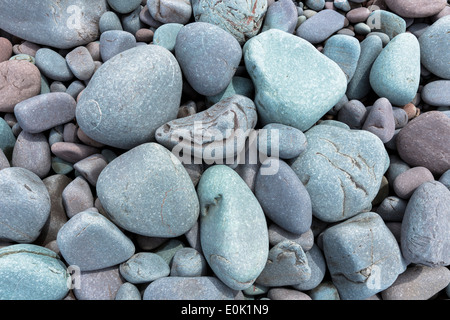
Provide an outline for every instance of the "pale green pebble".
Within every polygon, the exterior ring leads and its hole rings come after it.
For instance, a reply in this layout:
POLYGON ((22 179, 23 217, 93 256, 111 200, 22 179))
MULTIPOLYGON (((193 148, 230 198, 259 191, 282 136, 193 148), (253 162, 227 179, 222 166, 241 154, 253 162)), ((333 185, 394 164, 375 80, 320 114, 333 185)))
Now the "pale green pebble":
POLYGON ((308 19, 307 18, 305 15, 301 15, 298 17, 298 21, 296 27, 297 28, 304 22, 308 19))
POLYGON ((142 298, 139 290, 134 284, 127 282, 126 282, 121 285, 116 294, 115 299, 116 300, 142 300, 142 298))
POLYGON ((355 36, 355 32, 348 28, 344 28, 342 29, 337 32, 337 34, 350 36, 353 37, 355 36))
POLYGON ((329 281, 325 281, 320 284, 315 288, 311 290, 308 294, 311 298, 313 300, 340 300, 340 297, 336 287, 335 287, 333 283, 329 281))
POLYGON ((158 254, 159 256, 163 258, 168 265, 171 266, 172 259, 177 251, 182 248, 186 246, 182 241, 175 239, 170 239, 170 240, 166 242, 156 249, 155 249, 154 253, 158 254))
POLYGON ((249 79, 244 77, 234 76, 226 89, 220 93, 216 95, 207 97, 206 100, 208 105, 212 106, 222 100, 237 94, 245 96, 251 99, 253 98, 254 88, 253 82, 249 79))
POLYGON ((30 63, 35 64, 35 58, 33 56, 26 54, 18 54, 13 56, 8 60, 24 60, 30 62, 30 63))
POLYGON ((363 35, 368 35, 371 31, 370 27, 365 23, 363 22, 361 22, 354 25, 354 30, 356 34, 363 35))
POLYGON ((317 15, 317 12, 313 10, 308 9, 303 11, 303 15, 308 19, 315 15, 316 13, 317 15))
POLYGON ((172 52, 174 51, 174 49, 178 33, 183 26, 183 24, 175 23, 166 23, 161 26, 154 31, 153 44, 161 46, 172 52))
POLYGON ((387 34, 380 32, 374 31, 376 32, 370 32, 367 36, 367 37, 372 36, 378 36, 382 41, 382 43, 383 47, 387 45, 390 41, 391 40, 387 34))
POLYGON ((52 163, 51 165, 54 172, 58 174, 65 174, 63 175, 70 173, 73 169, 73 165, 70 163, 57 157, 52 157, 52 163))

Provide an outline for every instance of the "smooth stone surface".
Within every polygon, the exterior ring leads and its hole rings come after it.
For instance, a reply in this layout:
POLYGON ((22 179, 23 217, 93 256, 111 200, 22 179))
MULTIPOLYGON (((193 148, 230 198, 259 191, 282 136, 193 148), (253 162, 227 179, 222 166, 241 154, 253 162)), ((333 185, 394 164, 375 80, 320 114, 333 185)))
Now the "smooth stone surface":
POLYGON ((402 222, 401 239, 401 244, 402 252, 405 258, 413 263, 432 267, 441 266, 446 266, 450 264, 450 253, 448 249, 450 242, 450 191, 440 182, 435 181, 422 183, 414 192, 408 202, 402 222))
POLYGON ((300 245, 292 241, 287 240, 279 243, 270 249, 266 265, 256 280, 255 283, 269 287, 276 287, 294 285, 303 281, 308 280, 311 276, 311 268, 309 267, 307 258, 303 250, 300 245))
POLYGON ((142 6, 138 6, 135 10, 127 14, 122 15, 121 18, 121 23, 124 31, 128 32, 135 36, 136 32, 141 29, 145 26, 140 19, 140 13, 142 9, 142 6))
POLYGON ((62 49, 67 49, 86 44, 96 39, 99 33, 98 28, 98 22, 101 16, 107 9, 107 4, 106 0, 78 0, 67 2, 55 2, 51 0, 43 0, 31 2, 19 2, 11 0, 7 0, 2 2, 0 6, 0 28, 22 39, 39 44, 62 49))
POLYGON ((138 288, 134 284, 127 282, 126 282, 121 285, 117 291, 115 296, 115 300, 142 300, 141 294, 138 288))
POLYGON ((59 231, 57 237, 57 243, 61 253, 65 260, 69 265, 76 265, 83 271, 89 271, 98 270, 114 266, 127 260, 135 253, 135 247, 132 241, 123 234, 119 228, 101 214, 91 210, 87 210, 76 215, 69 220, 59 231))
POLYGON ((234 36, 241 45, 258 33, 263 23, 265 15, 268 9, 268 0, 241 0, 212 2, 208 0, 191 0, 195 21, 210 23, 220 27, 234 36))
POLYGON ((57 142, 51 145, 51 150, 54 155, 67 162, 73 164, 84 159, 89 156, 99 153, 99 149, 89 146, 83 144, 67 142, 57 142))
POLYGON ((242 49, 238 42, 231 34, 219 27, 213 24, 202 22, 195 22, 187 25, 180 29, 177 36, 175 47, 175 55, 188 82, 197 93, 206 96, 212 96, 217 94, 226 89, 235 73, 242 57, 242 49))
POLYGON ((126 31, 120 30, 112 30, 103 32, 100 38, 100 51, 103 63, 107 61, 113 57, 129 49, 136 47, 136 39, 132 33, 126 31))
POLYGON ((198 277, 207 275, 207 263, 203 255, 194 248, 186 247, 187 248, 182 248, 176 252, 173 258, 170 272, 170 276, 189 277, 198 277))
POLYGON ((311 229, 300 235, 289 232, 283 229, 274 223, 271 223, 268 228, 269 236, 269 245, 273 246, 285 240, 289 240, 298 243, 302 248, 306 252, 311 249, 314 243, 314 235, 311 229))
POLYGON ((261 167, 256 177, 255 190, 255 195, 268 218, 284 229, 295 234, 302 234, 310 229, 312 221, 312 211, 311 200, 307 190, 294 172, 286 162, 275 158, 270 158, 263 162, 261 167), (263 169, 272 167, 276 170, 271 174, 265 174, 263 169))
POLYGON ((450 169, 450 144, 448 140, 440 138, 450 136, 450 118, 443 113, 438 111, 430 111, 424 113, 410 121, 406 126, 401 129, 396 138, 396 142, 398 153, 401 159, 411 166, 422 166, 427 168, 434 174, 441 174, 450 169))
POLYGON ((349 21, 349 22, 354 24, 362 22, 365 22, 369 16, 371 12, 368 8, 364 7, 360 7, 352 9, 351 10, 347 12, 346 17, 349 21))
POLYGON ((311 198, 313 215, 326 222, 335 222, 349 218, 367 209, 379 191, 383 175, 389 165, 389 158, 381 140, 370 132, 362 130, 352 130, 341 126, 340 122, 332 121, 327 124, 320 124, 307 131, 308 149, 293 162, 291 166, 306 188, 311 198))
POLYGON ((442 174, 440 178, 439 177, 439 182, 441 182, 443 184, 450 190, 450 169, 448 170, 442 174))
POLYGON ((384 221, 389 222, 401 222, 403 218, 406 208, 408 201, 395 196, 388 196, 381 202, 377 208, 376 212, 381 216, 384 221))
POLYGON ((107 0, 112 9, 117 12, 123 14, 129 13, 133 11, 140 6, 141 2, 140 0, 129 0, 125 1, 121 0, 107 0))
POLYGON ((67 217, 71 218, 77 214, 86 210, 90 208, 94 207, 94 197, 87 181, 83 177, 78 176, 65 187, 62 193, 62 203, 64 207, 67 217))
POLYGON ((423 18, 432 16, 439 13, 446 5, 446 0, 431 0, 427 1, 419 0, 385 0, 386 5, 394 12, 401 16, 405 18, 423 18))
POLYGON ((296 5, 292 1, 286 0, 281 0, 275 2, 269 6, 265 15, 264 22, 260 32, 266 31, 270 29, 278 29, 292 34, 295 30, 297 25, 298 18, 298 14, 296 5))
POLYGON ((366 118, 362 127, 362 130, 366 130, 376 135, 384 143, 390 141, 394 135, 396 126, 392 106, 388 99, 384 98, 380 98, 375 101, 373 105, 368 112, 366 118))
POLYGON ((269 123, 262 128, 258 133, 258 151, 268 156, 278 156, 282 159, 292 159, 299 156, 306 149, 307 145, 306 137, 302 131, 293 127, 276 123, 269 123))
POLYGON ((73 79, 73 74, 66 61, 64 57, 57 52, 51 49, 47 48, 40 48, 36 53, 36 65, 39 69, 41 73, 50 79, 58 81, 69 81, 73 79))
POLYGON ((325 281, 321 283, 316 287, 309 292, 309 296, 310 296, 312 300, 326 300, 324 301, 332 300, 330 301, 337 300, 341 300, 340 297, 339 293, 335 285, 330 281, 325 281))
POLYGON ((62 300, 67 294, 69 290, 68 285, 70 281, 69 275, 64 264, 56 253, 43 247, 31 244, 14 244, 0 249, 0 300, 62 300))
POLYGON ((237 293, 236 291, 231 289, 218 279, 215 277, 206 276, 202 277, 166 277, 156 280, 148 285, 143 294, 143 300, 234 300, 237 293))
POLYGON ((23 131, 22 131, 17 138, 14 148, 12 158, 12 166, 25 168, 34 173, 41 179, 45 178, 51 169, 51 156, 50 147, 46 137, 43 133, 33 134, 23 131))
POLYGON ((99 29, 101 34, 107 31, 114 30, 123 30, 120 18, 118 16, 114 11, 107 11, 100 17, 99 24, 99 29))
POLYGON ((94 61, 91 55, 86 47, 81 46, 74 49, 67 54, 65 58, 68 66, 75 77, 80 80, 86 80, 90 79, 93 74, 95 70, 95 66, 94 61))
POLYGON ((218 278, 231 288, 237 290, 244 289, 252 285, 265 266, 269 252, 268 232, 264 213, 259 203, 247 185, 233 169, 223 165, 216 165, 207 169, 203 174, 197 187, 201 210, 200 223, 200 234, 203 253, 209 265, 218 278), (247 221, 253 221, 249 225, 247 221))
POLYGON ((395 191, 396 195, 403 199, 409 199, 417 187, 426 182, 434 181, 434 177, 432 173, 428 169, 424 167, 414 167, 404 172, 397 176, 393 183, 394 193, 395 191))
POLYGON ((361 129, 363 126, 367 117, 368 112, 366 108, 362 102, 358 100, 352 99, 344 104, 341 109, 339 109, 337 116, 337 120, 346 124, 352 129, 361 129))
POLYGON ((51 207, 50 196, 42 180, 36 175, 27 169, 15 167, 10 167, 0 171, 0 201, 0 216, 2 223, 0 226, 0 238, 9 240, 20 243, 30 243, 37 239, 41 231, 49 216, 51 207))
POLYGON ((436 80, 438 81, 433 81, 426 84, 423 88, 421 92, 421 97, 424 102, 430 105, 438 107, 450 107, 450 80, 436 80))
POLYGON ((153 44, 161 46, 172 52, 174 52, 177 37, 178 33, 184 25, 179 23, 166 23, 156 29, 154 33, 153 40, 153 44))
POLYGON ((413 300, 417 301, 422 300, 428 300, 445 288, 450 282, 450 272, 448 268, 444 267, 431 267, 416 265, 408 267, 404 273, 400 274, 396 281, 388 288, 381 293, 383 300, 413 300))
POLYGON ((11 167, 10 166, 9 160, 8 160, 3 151, 3 150, 0 149, 0 170, 7 168, 11 167))
POLYGON ((296 31, 296 35, 304 39, 313 44, 317 44, 324 41, 336 32, 344 27, 345 23, 345 16, 341 14, 336 11, 330 9, 322 10, 307 20, 298 27, 296 31))
POLYGON ((76 300, 99 300, 101 301, 114 300, 118 291, 125 282, 120 275, 118 264, 117 266, 91 271, 81 271, 78 281, 79 287, 75 287, 73 290, 76 300))
POLYGON ((372 212, 365 212, 326 229, 323 235, 323 246, 324 254, 332 280, 338 291, 341 299, 346 300, 362 300, 384 290, 392 285, 399 275, 405 271, 406 265, 396 240, 379 215, 372 212))
POLYGON ((311 300, 311 299, 306 293, 299 291, 291 289, 285 288, 272 288, 267 292, 267 297, 271 300, 311 300))
POLYGON ((191 163, 191 157, 205 160, 210 165, 212 160, 222 165, 224 159, 231 159, 241 152, 245 146, 245 140, 249 134, 250 130, 254 128, 257 122, 257 114, 255 105, 251 99, 241 95, 234 95, 220 101, 204 111, 185 117, 170 121, 157 129, 155 135, 157 142, 165 146, 186 163, 191 163), (179 151, 183 152, 182 156, 179 151))
POLYGON ((13 52, 13 46, 11 42, 6 38, 2 37, 0 37, 0 63, 5 61, 9 60, 13 52))
POLYGON ((131 232, 147 236, 172 238, 182 235, 192 227, 199 215, 199 203, 193 184, 188 174, 178 159, 167 149, 157 143, 147 143, 134 148, 111 161, 101 173, 97 182, 97 194, 104 208, 116 224, 131 232))
POLYGON ((242 95, 251 99, 253 99, 254 95, 254 86, 252 80, 246 77, 234 76, 233 77, 229 85, 221 92, 216 95, 206 97, 207 105, 211 105, 211 106, 220 101, 227 98, 237 94, 242 95))
POLYGON ((99 176, 101 172, 107 165, 107 161, 103 155, 99 154, 95 154, 75 163, 73 167, 93 186, 96 186, 97 181, 99 176))
POLYGON ((391 40, 398 35, 406 32, 406 23, 404 19, 396 14, 389 11, 383 10, 374 10, 369 16, 366 22, 371 28, 374 32, 381 32, 387 35, 391 40))
POLYGON ((147 45, 134 48, 112 58, 102 65, 96 72, 81 96, 76 109, 76 121, 85 134, 94 140, 113 147, 128 149, 154 139, 154 133, 158 127, 171 120, 176 118, 180 102, 182 90, 182 79, 181 70, 173 55, 167 49, 154 45, 147 45), (130 130, 129 122, 133 118, 133 126, 130 130), (141 92, 137 97, 136 92, 141 92))
POLYGON ((447 15, 434 22, 419 38, 421 54, 421 62, 425 68, 437 76, 444 79, 450 80, 450 69, 448 66, 448 62, 450 59, 450 15, 447 15))
POLYGON ((319 286, 322 281, 324 280, 327 269, 325 258, 321 249, 315 244, 314 244, 311 249, 305 252, 306 257, 308 262, 308 265, 311 270, 311 275, 308 279, 294 285, 293 284, 293 288, 302 291, 312 290, 319 286))
POLYGON ((148 283, 160 278, 168 276, 170 274, 170 270, 169 266, 163 258, 158 255, 154 253, 148 252, 138 252, 131 257, 126 261, 120 264, 119 268, 121 274, 125 279, 127 281, 134 284, 148 283))
POLYGON ((370 84, 379 97, 385 97, 394 105, 402 106, 412 101, 416 94, 419 86, 420 78, 420 47, 417 38, 411 34, 403 33, 392 39, 378 56, 371 69, 370 76, 370 84))
POLYGON ((0 112, 13 112, 16 104, 22 101, 35 96, 39 94, 41 89, 41 75, 39 69, 31 63, 19 60, 13 60, 0 63, 0 112))
POLYGON ((271 123, 280 123, 294 127, 302 131, 307 130, 336 104, 345 93, 347 81, 345 75, 336 63, 319 52, 313 45, 298 37, 276 29, 271 29, 249 40, 244 47, 244 59, 246 68, 254 83, 256 92, 255 101, 262 126, 271 123))
POLYGON ((59 125, 64 124, 74 119, 77 105, 72 96, 64 92, 52 92, 54 93, 41 94, 23 101, 17 104, 14 110, 14 113, 21 128, 30 133, 40 133, 59 125))
POLYGON ((190 0, 146 0, 147 6, 150 13, 155 20, 165 24, 168 23, 177 23, 184 24, 188 23, 191 17, 192 13, 192 8, 190 0))
POLYGON ((337 63, 347 77, 347 83, 350 82, 355 72, 357 66, 361 51, 360 45, 359 41, 355 38, 350 36, 342 35, 338 34, 330 37, 326 42, 322 52, 326 56, 337 63))
POLYGON ((12 131, 11 127, 8 124, 3 118, 0 118, 0 149, 1 149, 8 160, 11 160, 12 155, 15 143, 16 143, 16 138, 12 131))

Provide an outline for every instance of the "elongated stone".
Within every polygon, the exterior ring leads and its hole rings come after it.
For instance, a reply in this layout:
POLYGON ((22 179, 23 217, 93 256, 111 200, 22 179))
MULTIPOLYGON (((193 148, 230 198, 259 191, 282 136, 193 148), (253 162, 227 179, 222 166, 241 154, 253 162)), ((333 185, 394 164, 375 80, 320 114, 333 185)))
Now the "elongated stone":
POLYGON ((438 13, 445 8, 446 2, 445 0, 431 0, 427 1, 419 0, 385 0, 386 4, 392 11, 405 18, 423 18, 432 16, 438 13))
POLYGON ((323 51, 322 51, 327 57, 336 62, 345 74, 347 78, 347 82, 350 82, 355 72, 357 66, 361 51, 360 43, 356 38, 344 35, 338 35, 331 36, 326 42, 323 51))

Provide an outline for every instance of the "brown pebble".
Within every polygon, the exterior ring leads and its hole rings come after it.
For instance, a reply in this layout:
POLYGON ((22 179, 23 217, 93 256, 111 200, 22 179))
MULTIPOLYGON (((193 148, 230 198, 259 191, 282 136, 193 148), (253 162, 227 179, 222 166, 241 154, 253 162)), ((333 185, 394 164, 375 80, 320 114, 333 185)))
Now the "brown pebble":
POLYGON ((351 10, 347 12, 346 17, 349 21, 351 23, 355 24, 361 22, 366 22, 366 21, 370 14, 371 13, 369 9, 364 7, 359 7, 361 8, 356 8, 351 10))
POLYGON ((146 28, 142 28, 137 31, 135 35, 137 41, 140 42, 150 43, 153 39, 154 33, 152 30, 146 28))
POLYGON ((73 164, 84 159, 89 156, 100 152, 100 150, 96 148, 90 146, 68 142, 56 142, 51 146, 51 150, 53 154, 61 159, 73 164))
POLYGON ((104 146, 105 145, 101 143, 94 140, 86 135, 81 129, 82 128, 78 128, 77 132, 77 136, 78 138, 82 143, 93 147, 100 148, 104 146))
POLYGON ((8 39, 1 37, 0 38, 0 62, 3 62, 9 60, 9 59, 12 55, 12 49, 13 47, 11 43, 8 39))
POLYGON ((415 105, 411 103, 409 103, 402 107, 402 108, 406 113, 408 117, 408 120, 410 120, 416 117, 416 113, 417 111, 415 105))

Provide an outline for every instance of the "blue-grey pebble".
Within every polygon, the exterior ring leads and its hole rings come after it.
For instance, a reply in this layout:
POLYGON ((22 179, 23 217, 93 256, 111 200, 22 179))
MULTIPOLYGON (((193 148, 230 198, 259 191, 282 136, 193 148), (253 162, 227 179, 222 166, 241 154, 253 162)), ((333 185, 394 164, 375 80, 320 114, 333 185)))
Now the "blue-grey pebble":
POLYGON ((395 130, 395 121, 392 106, 388 99, 384 98, 378 98, 371 107, 367 114, 366 118, 362 127, 362 130, 366 130, 374 134, 384 143, 385 143, 391 140, 394 134, 395 130))
POLYGON ((173 238, 182 235, 192 227, 199 215, 199 202, 194 186, 188 174, 181 163, 169 150, 156 143, 146 143, 132 149, 116 158, 103 169, 98 179, 96 187, 98 196, 104 208, 116 224, 125 229, 134 233, 148 236, 173 238))
POLYGON ((115 300, 142 300, 142 297, 138 287, 131 283, 127 282, 126 282, 121 285, 117 291, 115 296, 115 300))
POLYGON ((311 298, 305 293, 297 290, 286 288, 270 288, 270 289, 267 293, 267 298, 271 300, 311 300, 311 298))
POLYGON ((113 10, 121 14, 125 14, 129 13, 133 11, 140 6, 142 1, 138 0, 129 0, 125 1, 121 0, 107 0, 108 4, 110 5, 113 10))
POLYGON ((408 202, 402 222, 401 239, 401 246, 404 257, 413 263, 434 267, 439 266, 446 266, 450 264, 450 252, 448 248, 450 244, 450 192, 445 185, 437 181, 422 183, 414 192, 408 202))
POLYGON ((382 218, 386 222, 402 222, 403 218, 406 208, 408 201, 400 198, 396 196, 388 196, 380 203, 376 210, 376 211, 382 218))
POLYGON ((97 181, 99 176, 101 172, 108 164, 106 160, 103 155, 99 154, 96 154, 89 156, 84 159, 77 162, 73 166, 75 170, 89 182, 92 186, 96 186, 97 181))
POLYGON ((3 151, 0 148, 0 170, 10 167, 10 165, 9 161, 3 151))
POLYGON ((169 266, 164 259, 155 253, 149 252, 138 252, 132 256, 126 261, 120 264, 119 269, 121 274, 125 279, 127 281, 133 284, 137 284, 148 283, 160 278, 168 276, 170 274, 170 270, 169 266))
POLYGON ((166 23, 156 29, 154 33, 153 40, 153 44, 161 46, 174 53, 177 36, 179 32, 184 25, 179 23, 166 23))
POLYGON ((181 70, 174 56, 166 49, 160 46, 152 45, 146 45, 130 49, 110 59, 97 70, 82 94, 76 109, 76 121, 84 133, 95 141, 111 146, 125 149, 129 149, 146 142, 153 140, 156 129, 165 123, 177 117, 182 91, 182 77, 181 70))
POLYGON ((263 211, 257 199, 247 185, 234 170, 224 165, 213 165, 204 172, 197 187, 201 210, 200 223, 200 234, 203 253, 209 265, 218 278, 231 288, 237 290, 245 289, 254 283, 266 264, 269 248, 267 222, 263 211), (252 220, 251 224, 247 223, 252 220))
POLYGON ((209 23, 201 22, 195 22, 185 25, 178 33, 175 46, 175 54, 178 61, 187 80, 194 90, 200 94, 206 96, 212 96, 217 94, 224 90, 230 83, 240 63, 242 56, 242 50, 240 44, 231 34, 217 26, 209 23))
POLYGON ((270 158, 263 162, 261 167, 256 177, 255 190, 255 195, 268 218, 284 229, 292 233, 298 234, 302 234, 310 229, 312 221, 312 211, 311 200, 307 190, 299 179, 296 174, 287 163, 282 160, 275 158, 270 158), (272 172, 267 168, 273 168, 272 172), (264 172, 266 168, 268 172, 264 172))
POLYGON ((11 127, 8 124, 3 118, 0 118, 0 148, 8 159, 11 160, 12 155, 15 143, 16 143, 16 138, 12 131, 11 127))
POLYGON ((44 247, 32 244, 15 244, 4 247, 0 249, 0 300, 61 300, 66 296, 69 291, 70 276, 65 265, 56 253, 44 247))
POLYGON ((293 241, 299 244, 305 252, 311 249, 314 244, 314 235, 312 229, 310 229, 302 234, 298 235, 285 230, 274 223, 271 223, 268 228, 269 236, 269 242, 271 246, 273 246, 285 240, 293 241))
POLYGON ((30 133, 40 133, 57 126, 72 121, 75 117, 75 109, 77 108, 77 104, 74 98, 66 92, 54 92, 36 96, 23 101, 17 104, 14 110, 14 113, 21 128, 30 133))
POLYGON ((337 120, 346 124, 352 129, 361 129, 366 119, 368 113, 366 108, 362 102, 356 99, 352 99, 344 104, 339 110, 337 116, 337 120))
POLYGON ((36 58, 36 65, 39 69, 41 73, 50 79, 60 81, 70 81, 74 76, 67 63, 64 57, 57 52, 49 48, 40 48, 36 53, 35 60, 36 58))
POLYGON ((273 3, 269 6, 265 15, 264 22, 262 26, 261 31, 262 32, 275 28, 292 34, 295 31, 299 15, 296 7, 293 1, 287 0, 281 0, 273 3))
POLYGON ((366 37, 360 44, 360 56, 353 76, 348 85, 346 93, 349 100, 356 99, 362 99, 370 93, 371 89, 370 80, 370 71, 374 62, 383 49, 383 45, 381 39, 378 37, 366 37))
POLYGON ((277 123, 269 123, 262 128, 258 133, 258 151, 270 157, 272 156, 281 158, 282 159, 292 159, 299 156, 307 148, 307 140, 305 134, 297 128, 277 123))
POLYGON ((302 131, 306 131, 313 125, 335 105, 345 93, 347 84, 345 75, 336 63, 321 53, 309 42, 299 37, 277 29, 271 29, 260 34, 246 42, 244 49, 244 59, 246 68, 255 86, 255 102, 261 124, 265 125, 269 123, 279 123, 292 126, 302 131))
POLYGON ((103 301, 110 300, 114 300, 117 293, 121 287, 125 282, 120 274, 118 265, 98 270, 90 271, 77 270, 72 291, 77 300, 98 300, 103 301))
POLYGON ((437 80, 428 83, 424 86, 421 92, 421 97, 424 102, 430 105, 438 107, 450 107, 450 80, 437 80))
POLYGON ((37 175, 26 169, 17 167, 11 167, 0 170, 0 195, 0 215, 2 223, 0 225, 0 238, 14 241, 20 243, 31 243, 36 240, 40 233, 49 216, 51 208, 51 200, 47 189, 42 181, 37 175))
POLYGON ((308 293, 312 300, 341 300, 339 293, 335 285, 330 281, 325 281, 319 284, 319 285, 308 292, 308 293))
POLYGON ((345 16, 341 14, 334 10, 329 9, 325 9, 320 11, 308 19, 298 27, 296 31, 296 35, 308 41, 313 44, 317 44, 324 41, 336 32, 344 27, 345 23, 345 16))
POLYGON ((221 92, 213 96, 206 97, 207 105, 213 105, 218 102, 231 96, 236 95, 234 94, 242 95, 251 99, 253 99, 254 93, 254 86, 252 80, 246 77, 238 76, 234 75, 229 85, 221 92))
POLYGON ((342 300, 362 300, 382 291, 392 285, 399 275, 406 270, 406 263, 396 239, 378 214, 373 212, 365 212, 357 215, 345 221, 326 229, 323 235, 323 246, 324 254, 332 280, 342 300))
POLYGON ((176 252, 172 260, 171 268, 170 272, 170 276, 191 277, 198 277, 207 275, 207 263, 205 259, 201 253, 195 249, 190 247, 182 248, 176 252))
POLYGON ((369 16, 365 22, 370 26, 372 30, 384 33, 389 36, 390 39, 392 39, 398 35, 406 32, 406 23, 404 19, 398 15, 392 12, 385 10, 374 10, 369 16))
POLYGON ((204 276, 202 277, 166 277, 155 280, 147 286, 143 294, 143 300, 234 300, 237 294, 237 291, 230 288, 214 276, 204 276))
POLYGON ((63 82, 59 81, 53 81, 50 85, 50 91, 53 92, 65 92, 67 89, 66 85, 63 82))
POLYGON ((306 6, 310 9, 315 11, 319 11, 323 9, 324 9, 325 5, 325 0, 306 0, 305 3, 306 6))
POLYGON ((374 36, 374 37, 378 37, 381 41, 384 48, 388 43, 389 43, 391 39, 390 38, 388 35, 382 32, 375 31, 371 31, 366 37, 366 38, 374 36))
POLYGON ((75 80, 74 82, 73 80, 67 88, 65 92, 69 94, 76 100, 79 94, 84 90, 86 86, 83 82, 79 80, 75 80))
POLYGON ((368 35, 371 31, 370 27, 365 23, 364 22, 360 22, 354 25, 354 32, 359 35, 364 35, 364 36, 368 35))
POLYGON ((355 72, 357 66, 361 51, 360 42, 354 37, 340 34, 336 34, 338 35, 331 36, 325 43, 322 53, 332 60, 336 62, 345 74, 347 78, 347 83, 350 82, 355 72))
POLYGON ((50 171, 51 167, 51 153, 49 144, 46 137, 43 133, 32 134, 25 131, 22 131, 17 138, 16 144, 15 144, 12 157, 12 166, 25 168, 34 173, 41 179, 45 178, 50 171))
POLYGON ((395 181, 395 178, 403 172, 411 168, 407 163, 402 160, 399 156, 394 154, 390 154, 389 156, 390 160, 390 164, 388 169, 386 173, 386 176, 391 186, 393 185, 393 181, 395 181))
POLYGON ((308 146, 306 151, 293 161, 291 166, 305 186, 311 198, 313 215, 326 222, 340 221, 353 216, 367 209, 378 193, 384 173, 389 165, 389 157, 381 140, 373 134, 364 130, 353 130, 343 127, 343 122, 331 121, 326 124, 319 124, 306 132, 308 146))
POLYGON ((187 0, 146 0, 147 6, 150 13, 154 19, 160 22, 165 24, 170 23, 176 23, 185 24, 189 22, 192 14, 192 8, 191 1, 187 0))
POLYGON ((76 265, 83 271, 91 271, 111 267, 123 262, 130 258, 135 252, 135 247, 132 241, 128 237, 124 235, 120 229, 109 220, 99 213, 89 209, 75 215, 58 231, 57 238, 57 243, 61 253, 65 260, 69 265, 76 265))
POLYGON ((82 80, 89 80, 95 71, 95 64, 93 59, 87 48, 85 46, 81 46, 74 49, 68 53, 65 57, 68 66, 72 73, 77 79, 82 80))
POLYGON ((107 61, 113 57, 129 49, 136 47, 136 39, 133 34, 129 32, 121 30, 110 30, 102 33, 100 40, 100 51, 103 62, 107 61))
POLYGON ((447 187, 450 191, 450 169, 449 169, 440 176, 439 181, 441 183, 447 187))
POLYGON ((140 14, 142 10, 142 6, 138 6, 135 10, 127 14, 125 14, 121 16, 121 23, 124 31, 131 33, 133 35, 135 35, 137 31, 141 29, 145 26, 143 22, 142 22, 140 18, 140 14))
POLYGON ((414 35, 407 33, 403 33, 394 37, 378 56, 372 66, 370 73, 370 82, 371 86, 378 96, 386 98, 390 101, 392 105, 401 106, 405 105, 413 100, 419 88, 420 76, 420 58, 421 54, 418 40, 414 35))
POLYGON ((303 281, 307 281, 311 276, 311 269, 309 266, 307 257, 302 248, 299 244, 289 240, 286 240, 279 243, 270 249, 266 265, 256 280, 255 283, 269 287, 275 287, 295 285, 303 281))
POLYGON ((114 30, 123 30, 120 19, 117 14, 113 11, 106 11, 100 18, 99 23, 99 27, 100 33, 103 33, 107 31, 114 30))
POLYGON ((292 286, 294 288, 301 291, 305 291, 312 290, 318 286, 323 280, 327 271, 327 267, 326 263, 325 258, 321 249, 315 244, 314 244, 311 249, 305 252, 308 263, 308 265, 311 270, 311 274, 310 278, 301 282, 292 286))
POLYGON ((408 122, 409 121, 408 116, 408 115, 404 109, 399 107, 394 107, 393 105, 392 110, 395 123, 395 130, 403 128, 408 122))
POLYGON ((434 22, 419 38, 421 54, 421 62, 425 68, 440 78, 450 80, 450 69, 448 66, 448 62, 450 59, 450 15, 446 15, 434 22))

